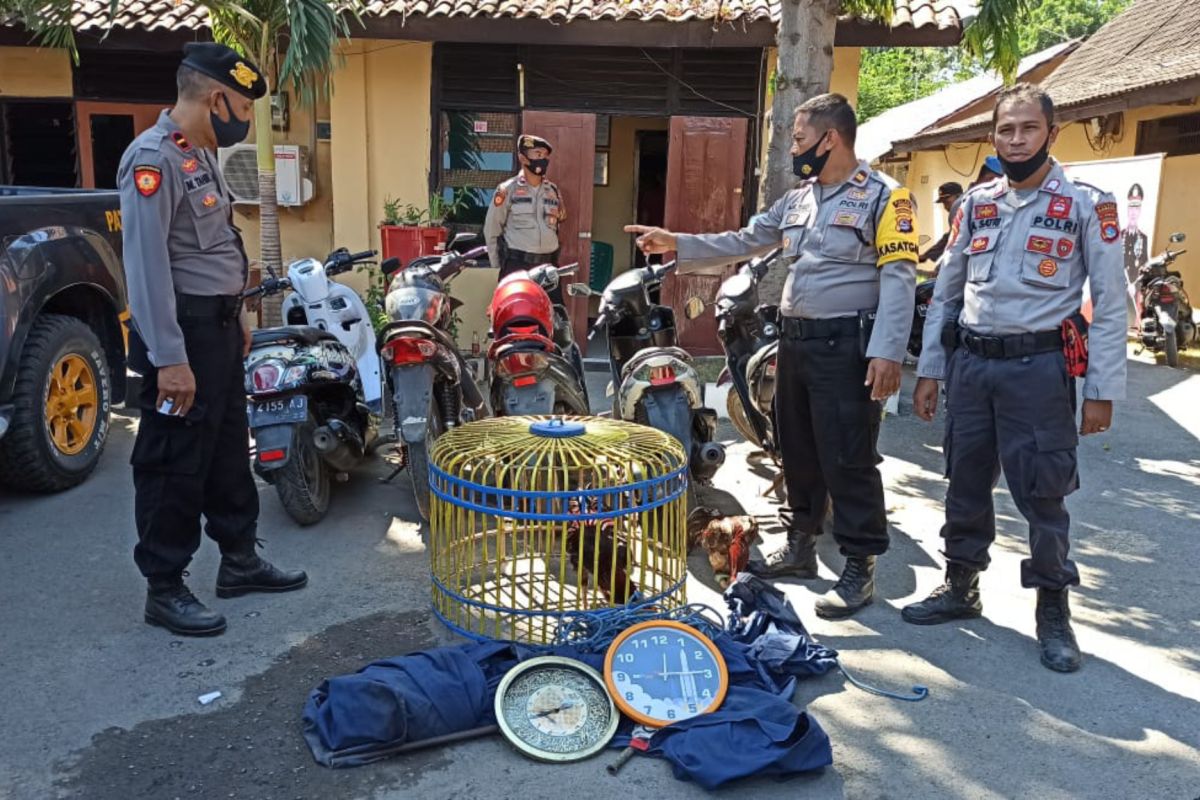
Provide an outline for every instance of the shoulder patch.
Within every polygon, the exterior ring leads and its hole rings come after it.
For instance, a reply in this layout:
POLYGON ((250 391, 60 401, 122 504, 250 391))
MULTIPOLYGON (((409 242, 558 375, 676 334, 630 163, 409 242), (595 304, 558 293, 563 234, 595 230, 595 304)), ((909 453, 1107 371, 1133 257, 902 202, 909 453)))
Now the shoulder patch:
POLYGON ((1120 235, 1117 206, 1115 201, 1109 199, 1095 205, 1095 212, 1099 222, 1101 239, 1106 243, 1114 243, 1120 235))
POLYGON ((895 261, 916 261, 918 252, 918 239, 911 195, 906 187, 899 187, 891 190, 876 230, 877 267, 881 267, 895 261))
POLYGON ((507 191, 504 184, 501 184, 494 193, 493 204, 498 207, 503 205, 507 198, 507 191))
POLYGON ((156 166, 143 164, 134 167, 133 174, 135 186, 140 194, 145 197, 150 197, 158 191, 162 182, 162 170, 156 166))

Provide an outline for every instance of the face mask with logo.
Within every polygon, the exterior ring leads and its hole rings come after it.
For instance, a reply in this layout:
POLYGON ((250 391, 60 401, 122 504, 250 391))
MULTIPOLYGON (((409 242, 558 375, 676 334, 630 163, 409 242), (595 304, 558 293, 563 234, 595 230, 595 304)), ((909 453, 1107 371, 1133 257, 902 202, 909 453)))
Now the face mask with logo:
POLYGON ((793 156, 793 172, 797 177, 805 179, 819 176, 827 162, 832 151, 828 151, 822 155, 817 155, 817 150, 825 140, 827 131, 811 148, 804 152, 793 156))
POLYGON ((229 147, 241 142, 247 137, 250 127, 250 121, 240 121, 234 113, 227 97, 222 93, 221 98, 225 105, 229 118, 228 120, 222 120, 218 114, 210 111, 210 119, 218 147, 223 148, 229 147))
POLYGON ((1049 134, 1045 141, 1038 151, 1028 159, 1023 161, 1009 161, 1002 156, 998 156, 1005 174, 1012 181, 1018 183, 1022 182, 1030 177, 1040 169, 1046 162, 1049 156, 1049 134))
POLYGON ((528 166, 531 172, 539 176, 545 175, 548 169, 549 163, 549 158, 542 158, 540 159, 528 159, 528 166))

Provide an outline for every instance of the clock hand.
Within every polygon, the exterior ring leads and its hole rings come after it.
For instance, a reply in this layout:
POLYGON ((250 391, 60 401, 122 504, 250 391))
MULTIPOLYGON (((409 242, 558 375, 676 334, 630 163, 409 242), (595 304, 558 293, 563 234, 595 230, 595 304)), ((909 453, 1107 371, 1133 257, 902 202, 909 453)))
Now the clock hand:
POLYGON ((536 713, 537 714, 532 715, 531 719, 538 719, 547 717, 565 710, 573 709, 576 704, 568 702, 556 708, 536 713))

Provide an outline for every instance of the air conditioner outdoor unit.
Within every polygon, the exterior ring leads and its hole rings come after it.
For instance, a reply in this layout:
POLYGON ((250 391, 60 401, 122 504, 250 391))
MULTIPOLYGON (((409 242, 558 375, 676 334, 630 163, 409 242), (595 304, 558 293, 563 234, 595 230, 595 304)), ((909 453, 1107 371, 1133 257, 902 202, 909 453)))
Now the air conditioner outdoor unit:
MULTIPOLYGON (((307 148, 299 145, 275 145, 277 203, 282 206, 300 206, 311 200, 313 192, 312 181, 306 178, 308 153, 307 148)), ((259 204, 257 155, 255 144, 240 144, 232 147, 219 149, 219 167, 236 203, 259 204)))

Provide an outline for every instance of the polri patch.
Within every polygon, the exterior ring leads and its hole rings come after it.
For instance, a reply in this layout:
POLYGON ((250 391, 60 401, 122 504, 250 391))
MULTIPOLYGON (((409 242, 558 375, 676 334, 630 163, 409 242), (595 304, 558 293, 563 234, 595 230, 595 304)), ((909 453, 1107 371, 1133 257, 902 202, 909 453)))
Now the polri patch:
POLYGON ((1116 202, 1106 201, 1095 205, 1095 211, 1101 226, 1101 237, 1104 242, 1109 243, 1116 241, 1120 236, 1116 202))
POLYGON ((493 204, 498 207, 504 204, 507 194, 504 189, 497 189, 494 195, 493 204))
POLYGON ((1073 200, 1069 197, 1061 195, 1054 195, 1051 199, 1047 211, 1047 216, 1057 219, 1065 219, 1069 218, 1073 200))
POLYGON ((992 219, 998 217, 998 206, 994 203, 988 203, 984 204, 978 204, 973 207, 973 219, 979 220, 984 219, 992 219))
POLYGON ((135 167, 133 172, 135 185, 139 193, 145 197, 149 197, 155 194, 161 186, 162 178, 161 170, 157 167, 152 165, 141 165, 135 167))
POLYGON ((1061 258, 1067 258, 1074 252, 1074 241, 1066 238, 1062 238, 1057 241, 1056 250, 1057 255, 1061 258))
POLYGON ((1033 235, 1028 238, 1026 248, 1029 251, 1044 254, 1050 254, 1053 247, 1053 239, 1045 237, 1033 235))
POLYGON ((1058 263, 1053 259, 1048 258, 1041 260, 1038 266, 1038 271, 1041 276, 1048 278, 1052 277, 1058 272, 1058 263))

